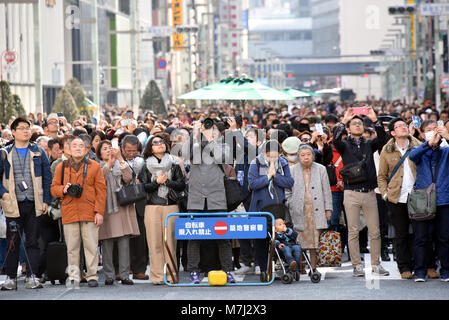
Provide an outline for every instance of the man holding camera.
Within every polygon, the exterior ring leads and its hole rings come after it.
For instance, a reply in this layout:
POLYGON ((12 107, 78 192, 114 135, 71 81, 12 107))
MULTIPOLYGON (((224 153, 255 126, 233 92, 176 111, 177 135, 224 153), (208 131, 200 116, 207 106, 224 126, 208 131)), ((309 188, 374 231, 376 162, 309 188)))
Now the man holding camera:
POLYGON ((1 289, 6 290, 12 290, 17 288, 16 282, 21 238, 24 231, 26 240, 25 244, 27 261, 27 268, 26 289, 43 288, 35 274, 38 272, 40 252, 38 242, 40 231, 40 224, 39 217, 43 214, 47 214, 47 208, 51 201, 50 188, 52 176, 49 161, 44 150, 35 144, 30 142, 31 134, 31 124, 28 120, 19 117, 11 123, 11 128, 14 138, 14 142, 1 151, 0 164, 0 194, 7 225, 7 251, 6 268, 7 278, 1 289))
POLYGON ((83 244, 87 274, 86 278, 89 287, 98 287, 98 281, 97 269, 98 265, 98 237, 99 227, 102 223, 106 201, 106 185, 100 164, 86 157, 86 142, 80 137, 74 137, 69 143, 71 158, 59 164, 56 168, 51 190, 52 195, 62 199, 61 212, 68 257, 68 280, 76 285, 81 281, 80 258, 80 252, 81 240, 83 244), (64 169, 64 180, 61 185, 62 171, 64 169))
POLYGON ((338 124, 335 130, 333 143, 335 147, 342 157, 344 166, 340 171, 344 182, 344 205, 348 223, 348 239, 349 251, 352 264, 354 277, 362 277, 365 275, 360 255, 359 236, 360 212, 363 212, 368 227, 370 238, 371 260, 372 270, 373 274, 388 276, 389 272, 382 267, 379 260, 381 248, 378 207, 376 197, 374 190, 377 186, 377 178, 373 155, 377 150, 381 150, 386 142, 387 135, 381 122, 378 122, 377 116, 371 107, 366 107, 366 116, 375 124, 375 128, 377 135, 375 139, 367 140, 363 137, 364 129, 364 122, 362 116, 355 114, 355 108, 349 108, 345 114, 342 123, 338 124), (344 140, 341 139, 346 130, 349 134, 348 138, 344 140))

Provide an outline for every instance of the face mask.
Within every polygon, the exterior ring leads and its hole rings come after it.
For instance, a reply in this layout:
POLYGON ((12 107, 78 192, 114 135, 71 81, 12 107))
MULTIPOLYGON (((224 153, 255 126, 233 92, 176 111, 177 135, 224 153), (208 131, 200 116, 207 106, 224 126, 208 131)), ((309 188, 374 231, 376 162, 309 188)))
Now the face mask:
POLYGON ((288 161, 291 162, 297 162, 298 160, 298 156, 296 155, 291 155, 287 156, 288 161))
POLYGON ((432 131, 428 132, 426 132, 425 135, 426 141, 431 141, 434 135, 434 132, 432 131))

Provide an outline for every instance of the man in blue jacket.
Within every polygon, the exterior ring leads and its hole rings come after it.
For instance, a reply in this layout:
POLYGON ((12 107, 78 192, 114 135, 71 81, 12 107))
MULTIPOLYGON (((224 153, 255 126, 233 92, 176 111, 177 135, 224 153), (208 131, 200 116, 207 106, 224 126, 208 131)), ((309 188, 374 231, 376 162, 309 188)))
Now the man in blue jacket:
POLYGON ((449 139, 449 133, 445 127, 439 127, 434 130, 433 138, 411 151, 410 158, 416 165, 416 189, 423 189, 428 187, 432 184, 439 156, 438 172, 435 183, 436 187, 437 211, 436 218, 432 220, 418 221, 412 219, 412 224, 414 232, 414 246, 415 282, 422 282, 426 281, 427 266, 426 262, 427 258, 427 247, 431 242, 431 237, 432 229, 436 227, 438 255, 441 264, 440 273, 440 279, 445 282, 449 282, 449 182, 448 178, 449 174, 449 147, 441 147, 441 138, 449 139))
POLYGON ((20 117, 12 122, 11 126, 14 142, 1 150, 0 165, 0 196, 2 200, 2 207, 6 218, 7 228, 7 240, 9 252, 6 261, 6 270, 7 278, 1 289, 6 290, 16 289, 16 282, 21 234, 25 232, 26 243, 27 267, 26 288, 33 289, 43 287, 35 275, 38 271, 40 252, 38 242, 40 231, 39 226, 40 222, 39 217, 43 214, 47 214, 47 209, 52 200, 50 190, 52 179, 52 175, 48 158, 44 150, 35 144, 30 142, 31 134, 30 121, 20 117))
MULTIPOLYGON (((283 204, 285 200, 285 189, 290 189, 294 186, 294 181, 291 175, 287 159, 280 156, 280 144, 275 140, 268 140, 262 147, 262 153, 251 162, 248 177, 249 185, 252 191, 252 197, 249 212, 258 212, 263 211, 266 206, 276 204, 283 204)), ((258 239, 254 241, 255 256, 261 271, 261 279, 265 280, 264 275, 266 274, 268 261, 268 238, 264 239, 258 239)))

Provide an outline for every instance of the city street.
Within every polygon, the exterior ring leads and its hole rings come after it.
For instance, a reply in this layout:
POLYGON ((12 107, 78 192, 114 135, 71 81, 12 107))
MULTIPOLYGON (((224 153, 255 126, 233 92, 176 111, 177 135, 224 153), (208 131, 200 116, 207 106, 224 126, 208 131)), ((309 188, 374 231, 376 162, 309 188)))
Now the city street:
MULTIPOLYGON (((27 300, 144 300, 229 300, 237 301, 242 300, 360 300, 445 300, 449 299, 449 286, 438 279, 429 280, 424 283, 416 283, 412 280, 401 280, 394 261, 381 263, 390 272, 390 276, 380 278, 371 276, 371 268, 366 268, 369 263, 369 254, 364 254, 366 277, 364 278, 352 278, 352 268, 349 262, 344 262, 341 268, 318 268, 322 275, 322 280, 317 284, 312 283, 307 275, 302 275, 300 281, 288 285, 282 284, 280 280, 276 280, 272 285, 265 286, 187 287, 154 286, 148 281, 135 281, 135 286, 124 286, 117 282, 111 287, 104 286, 104 276, 100 270, 99 288, 88 288, 86 284, 81 284, 81 288, 68 290, 65 286, 59 285, 54 286, 47 282, 43 289, 31 290, 25 289, 23 280, 18 280, 18 291, 8 292, 0 291, 0 300, 22 299, 27 300)), ((236 276, 237 282, 258 282, 258 276, 236 276)), ((182 271, 180 274, 182 283, 188 283, 188 274, 182 271)), ((1 276, 0 281, 4 281, 5 276, 1 276)), ((344 253, 343 261, 347 260, 344 253)))

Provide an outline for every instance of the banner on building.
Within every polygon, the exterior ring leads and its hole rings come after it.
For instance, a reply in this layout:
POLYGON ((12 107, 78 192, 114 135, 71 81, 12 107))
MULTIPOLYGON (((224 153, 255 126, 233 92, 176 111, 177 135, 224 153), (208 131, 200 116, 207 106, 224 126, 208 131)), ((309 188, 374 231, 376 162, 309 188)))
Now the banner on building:
MULTIPOLYGON (((172 0, 172 25, 175 30, 177 25, 182 25, 183 21, 182 10, 182 0, 172 0)), ((178 33, 174 32, 173 35, 173 50, 178 51, 182 51, 183 49, 183 37, 182 33, 178 33)))

